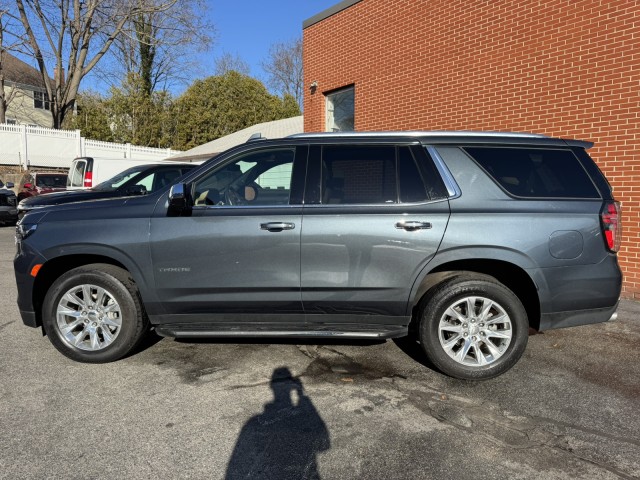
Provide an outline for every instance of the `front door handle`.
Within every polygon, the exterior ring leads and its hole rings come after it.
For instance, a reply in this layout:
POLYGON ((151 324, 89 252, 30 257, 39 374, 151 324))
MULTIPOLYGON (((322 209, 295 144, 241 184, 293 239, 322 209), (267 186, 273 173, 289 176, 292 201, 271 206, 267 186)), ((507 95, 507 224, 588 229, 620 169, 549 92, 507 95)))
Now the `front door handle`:
POLYGON ((398 229, 403 229, 407 231, 414 231, 424 229, 431 229, 433 225, 429 222, 415 221, 402 221, 396 223, 395 226, 398 229))
POLYGON ((267 223, 263 223, 260 225, 262 230, 266 230, 272 232, 280 232, 284 230, 291 230, 295 228, 295 224, 288 222, 271 222, 267 223))

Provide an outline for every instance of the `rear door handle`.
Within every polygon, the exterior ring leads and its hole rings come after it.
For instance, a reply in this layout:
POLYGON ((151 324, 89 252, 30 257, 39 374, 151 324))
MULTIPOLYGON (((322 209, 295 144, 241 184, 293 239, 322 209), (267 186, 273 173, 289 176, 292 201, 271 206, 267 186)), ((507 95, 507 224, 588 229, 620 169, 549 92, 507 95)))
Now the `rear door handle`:
POLYGON ((424 229, 431 229, 433 225, 429 222, 415 221, 402 221, 396 223, 395 226, 398 229, 403 229, 409 231, 414 231, 424 229))
POLYGON ((261 230, 266 230, 272 232, 280 232, 284 230, 291 230, 295 228, 295 224, 288 222, 271 222, 267 223, 261 223, 261 230))

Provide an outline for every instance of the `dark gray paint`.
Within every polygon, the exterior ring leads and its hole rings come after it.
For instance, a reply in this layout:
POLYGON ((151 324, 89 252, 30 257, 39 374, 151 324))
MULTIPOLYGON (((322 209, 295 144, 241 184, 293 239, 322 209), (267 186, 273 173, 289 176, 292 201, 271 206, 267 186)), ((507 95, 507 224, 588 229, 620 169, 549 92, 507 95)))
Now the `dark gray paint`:
MULTIPOLYGON (((259 142, 235 148, 183 178, 186 185, 239 152, 282 145, 371 144, 432 144, 459 188, 459 195, 447 200, 411 205, 344 206, 298 205, 267 208, 245 207, 194 208, 175 218, 167 215, 168 190, 141 197, 121 198, 48 207, 26 215, 24 223, 38 223, 38 230, 25 241, 14 263, 19 294, 19 304, 25 323, 35 326, 31 270, 34 264, 71 255, 101 255, 127 267, 138 286, 147 312, 154 324, 163 323, 167 332, 229 332, 264 331, 309 334, 314 331, 397 336, 405 332, 414 305, 418 301, 433 269, 445 270, 450 262, 468 259, 501 260, 521 268, 534 283, 539 297, 542 325, 550 327, 607 320, 620 294, 621 278, 616 255, 606 251, 598 217, 603 201, 515 200, 498 187, 456 144, 496 143, 567 147, 565 140, 534 137, 471 136, 438 134, 421 137, 411 134, 311 136, 259 142), (402 219, 431 223, 431 228, 410 232, 394 227, 402 219), (260 229, 264 222, 291 222, 296 228, 275 233, 260 229), (580 249, 576 243, 579 235, 583 239, 580 249)), ((611 194, 601 187, 607 183, 601 178, 595 182, 604 198, 611 194)), ((308 186, 316 181, 313 168, 307 168, 308 186)))

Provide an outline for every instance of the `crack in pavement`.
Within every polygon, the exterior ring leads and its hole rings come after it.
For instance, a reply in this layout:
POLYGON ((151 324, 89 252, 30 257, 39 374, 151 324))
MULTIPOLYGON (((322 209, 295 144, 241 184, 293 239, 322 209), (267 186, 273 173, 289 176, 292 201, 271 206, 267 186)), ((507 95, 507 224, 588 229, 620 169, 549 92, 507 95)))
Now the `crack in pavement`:
MULTIPOLYGON (((605 470, 624 479, 633 479, 634 477, 610 465, 576 453, 567 443, 574 436, 554 433, 548 430, 553 427, 563 427, 572 429, 601 438, 636 446, 640 446, 640 442, 562 421, 541 417, 523 417, 517 422, 508 418, 506 413, 494 413, 487 405, 486 400, 475 406, 466 397, 453 396, 430 386, 422 386, 426 393, 411 387, 405 387, 400 380, 408 380, 402 375, 385 375, 381 377, 373 375, 378 379, 389 379, 388 384, 398 392, 406 396, 407 402, 439 422, 465 432, 480 435, 497 446, 515 450, 523 450, 535 448, 555 450, 560 453, 605 470), (475 425, 482 425, 482 429, 474 428, 475 425)), ((348 355, 335 349, 324 346, 316 347, 314 354, 297 346, 302 354, 314 361, 298 377, 304 377, 315 362, 320 362, 324 367, 325 373, 332 372, 330 360, 322 357, 322 352, 327 351, 347 360, 359 369, 365 377, 367 369, 348 355)))
POLYGON ((10 321, 10 322, 0 325, 0 331, 2 330, 8 326, 16 322, 14 321, 10 321))

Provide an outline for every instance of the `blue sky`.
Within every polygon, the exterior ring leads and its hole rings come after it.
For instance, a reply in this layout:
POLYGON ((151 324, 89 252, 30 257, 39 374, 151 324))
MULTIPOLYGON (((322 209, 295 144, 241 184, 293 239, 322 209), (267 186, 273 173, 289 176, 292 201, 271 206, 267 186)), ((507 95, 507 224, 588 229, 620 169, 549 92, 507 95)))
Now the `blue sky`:
POLYGON ((229 1, 225 0, 210 1, 209 17, 217 29, 217 40, 211 52, 202 56, 206 66, 213 70, 213 58, 225 52, 238 55, 250 64, 252 75, 261 78, 263 73, 259 63, 268 56, 269 47, 274 43, 291 40, 302 35, 302 21, 338 3, 340 0, 272 0, 268 1, 246 0, 229 1))
MULTIPOLYGON (((200 68, 196 78, 203 78, 214 74, 215 59, 225 53, 237 55, 250 65, 250 75, 266 82, 266 77, 260 65, 261 62, 267 59, 269 48, 275 43, 289 41, 302 36, 302 22, 307 19, 338 3, 341 0, 230 0, 206 0, 208 7, 206 14, 216 30, 215 41, 209 51, 198 53, 197 58, 200 68)), ((82 81, 81 90, 96 90, 104 92, 108 91, 108 84, 100 80, 101 74, 98 68, 82 81)), ((186 86, 170 88, 174 95, 180 95, 186 86)))

